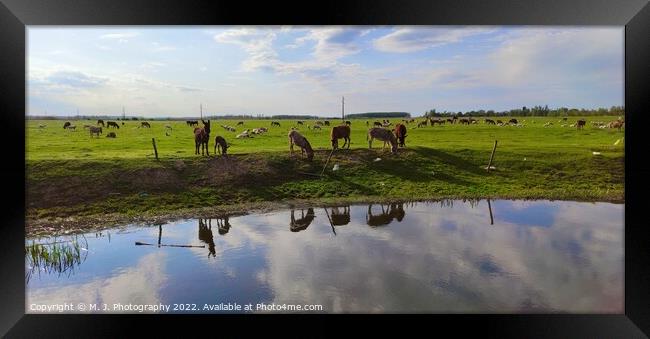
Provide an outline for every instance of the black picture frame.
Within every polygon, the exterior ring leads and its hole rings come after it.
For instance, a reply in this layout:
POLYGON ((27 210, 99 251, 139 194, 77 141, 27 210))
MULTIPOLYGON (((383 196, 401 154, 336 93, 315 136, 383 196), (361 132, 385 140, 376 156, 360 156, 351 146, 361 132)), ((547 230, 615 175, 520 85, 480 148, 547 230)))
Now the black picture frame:
POLYGON ((648 204, 643 189, 648 186, 650 167, 642 161, 646 153, 643 130, 650 114, 644 104, 648 96, 650 23, 650 6, 646 0, 618 2, 603 0, 553 1, 517 0, 483 1, 395 1, 277 2, 248 3, 229 1, 77 0, 0 0, 0 99, 1 143, 5 160, 0 168, 5 194, 4 222, 0 226, 0 246, 4 255, 0 261, 4 278, 0 282, 0 332, 9 337, 71 337, 129 336, 141 332, 153 335, 156 331, 168 337, 176 333, 186 336, 207 330, 216 335, 245 335, 255 330, 268 335, 325 336, 348 334, 355 329, 367 335, 394 330, 402 334, 416 326, 430 334, 445 333, 442 327, 456 335, 476 333, 482 336, 510 337, 613 338, 646 337, 650 330, 650 239, 643 213, 648 204), (625 179, 625 313, 618 315, 587 314, 519 315, 500 314, 482 315, 432 315, 322 316, 300 315, 237 316, 231 315, 210 316, 132 315, 25 315, 24 251, 25 193, 25 87, 26 25, 189 25, 277 25, 281 24, 314 25, 610 25, 625 26, 625 104, 626 108, 625 179), (296 324, 306 325, 306 330, 294 330, 296 324))

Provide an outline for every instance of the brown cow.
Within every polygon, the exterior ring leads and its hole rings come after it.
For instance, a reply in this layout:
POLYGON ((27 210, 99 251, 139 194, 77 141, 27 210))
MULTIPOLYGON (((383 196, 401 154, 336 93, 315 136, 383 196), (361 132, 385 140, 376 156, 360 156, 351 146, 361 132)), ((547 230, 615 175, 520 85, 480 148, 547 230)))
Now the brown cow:
POLYGON ((394 131, 396 136, 398 140, 398 145, 401 147, 405 147, 405 138, 407 135, 407 130, 405 125, 403 124, 398 123, 395 127, 394 131))
POLYGON ((394 134, 390 130, 382 128, 371 128, 368 132, 367 138, 369 142, 369 148, 372 148, 372 141, 375 139, 382 140, 384 143, 384 149, 388 141, 391 145, 391 152, 396 154, 398 145, 397 140, 394 134))
POLYGON ((344 138, 343 149, 347 145, 348 150, 350 146, 350 127, 347 125, 339 125, 341 126, 336 126, 331 129, 331 142, 333 149, 338 149, 338 139, 344 138))
POLYGON ((314 152, 308 140, 297 131, 295 130, 291 130, 288 135, 290 144, 290 154, 293 155, 293 146, 298 145, 301 149, 301 156, 306 152, 308 161, 312 161, 314 156, 314 152))

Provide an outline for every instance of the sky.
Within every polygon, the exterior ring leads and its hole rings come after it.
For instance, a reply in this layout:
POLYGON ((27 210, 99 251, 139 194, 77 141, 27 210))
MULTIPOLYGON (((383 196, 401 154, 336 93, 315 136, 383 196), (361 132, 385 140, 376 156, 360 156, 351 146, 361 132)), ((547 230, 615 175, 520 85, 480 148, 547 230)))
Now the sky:
POLYGON ((181 26, 28 26, 27 75, 28 115, 121 115, 123 106, 127 115, 151 117, 175 117, 198 116, 201 105, 205 114, 261 114, 266 115, 283 114, 337 116, 341 113, 341 97, 345 96, 345 113, 400 111, 418 116, 431 109, 439 111, 502 110, 536 106, 590 108, 620 106, 624 105, 624 26, 542 26, 181 26))

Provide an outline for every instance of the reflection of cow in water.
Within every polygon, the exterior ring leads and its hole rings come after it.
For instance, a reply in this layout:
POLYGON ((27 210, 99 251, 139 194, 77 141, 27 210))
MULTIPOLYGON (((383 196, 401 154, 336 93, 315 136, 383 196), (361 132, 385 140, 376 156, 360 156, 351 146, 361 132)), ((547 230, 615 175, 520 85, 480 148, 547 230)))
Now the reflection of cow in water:
POLYGON ((208 256, 215 256, 216 254, 215 247, 212 230, 211 229, 211 219, 199 219, 199 223, 198 238, 202 241, 208 245, 209 251, 208 256))
POLYGON ((372 210, 372 203, 368 208, 366 219, 367 224, 373 227, 387 225, 391 223, 395 219, 399 222, 401 222, 405 216, 405 212, 402 204, 381 205, 381 213, 378 215, 373 215, 372 210))
POLYGON ((330 218, 333 226, 341 226, 346 225, 351 221, 350 212, 350 206, 344 206, 342 207, 332 207, 331 210, 331 214, 330 218))
POLYGON ((305 216, 304 210, 301 209, 301 219, 295 219, 294 211, 292 208, 291 213, 290 230, 293 232, 298 232, 306 229, 311 223, 315 218, 314 208, 308 208, 306 215, 305 216))

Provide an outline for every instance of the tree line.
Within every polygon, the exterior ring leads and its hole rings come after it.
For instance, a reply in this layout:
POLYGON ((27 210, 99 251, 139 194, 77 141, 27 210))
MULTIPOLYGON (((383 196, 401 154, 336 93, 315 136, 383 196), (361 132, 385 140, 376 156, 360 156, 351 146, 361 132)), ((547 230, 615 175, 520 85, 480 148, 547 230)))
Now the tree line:
POLYGON ((553 117, 576 116, 602 116, 606 115, 617 116, 623 116, 625 113, 624 106, 613 106, 609 108, 586 109, 582 108, 580 109, 563 107, 551 109, 546 105, 544 106, 534 106, 530 108, 524 106, 521 108, 513 109, 506 111, 482 110, 475 110, 464 112, 455 112, 443 111, 439 112, 434 109, 432 109, 424 113, 425 117, 460 116, 496 116, 548 116, 553 117))

